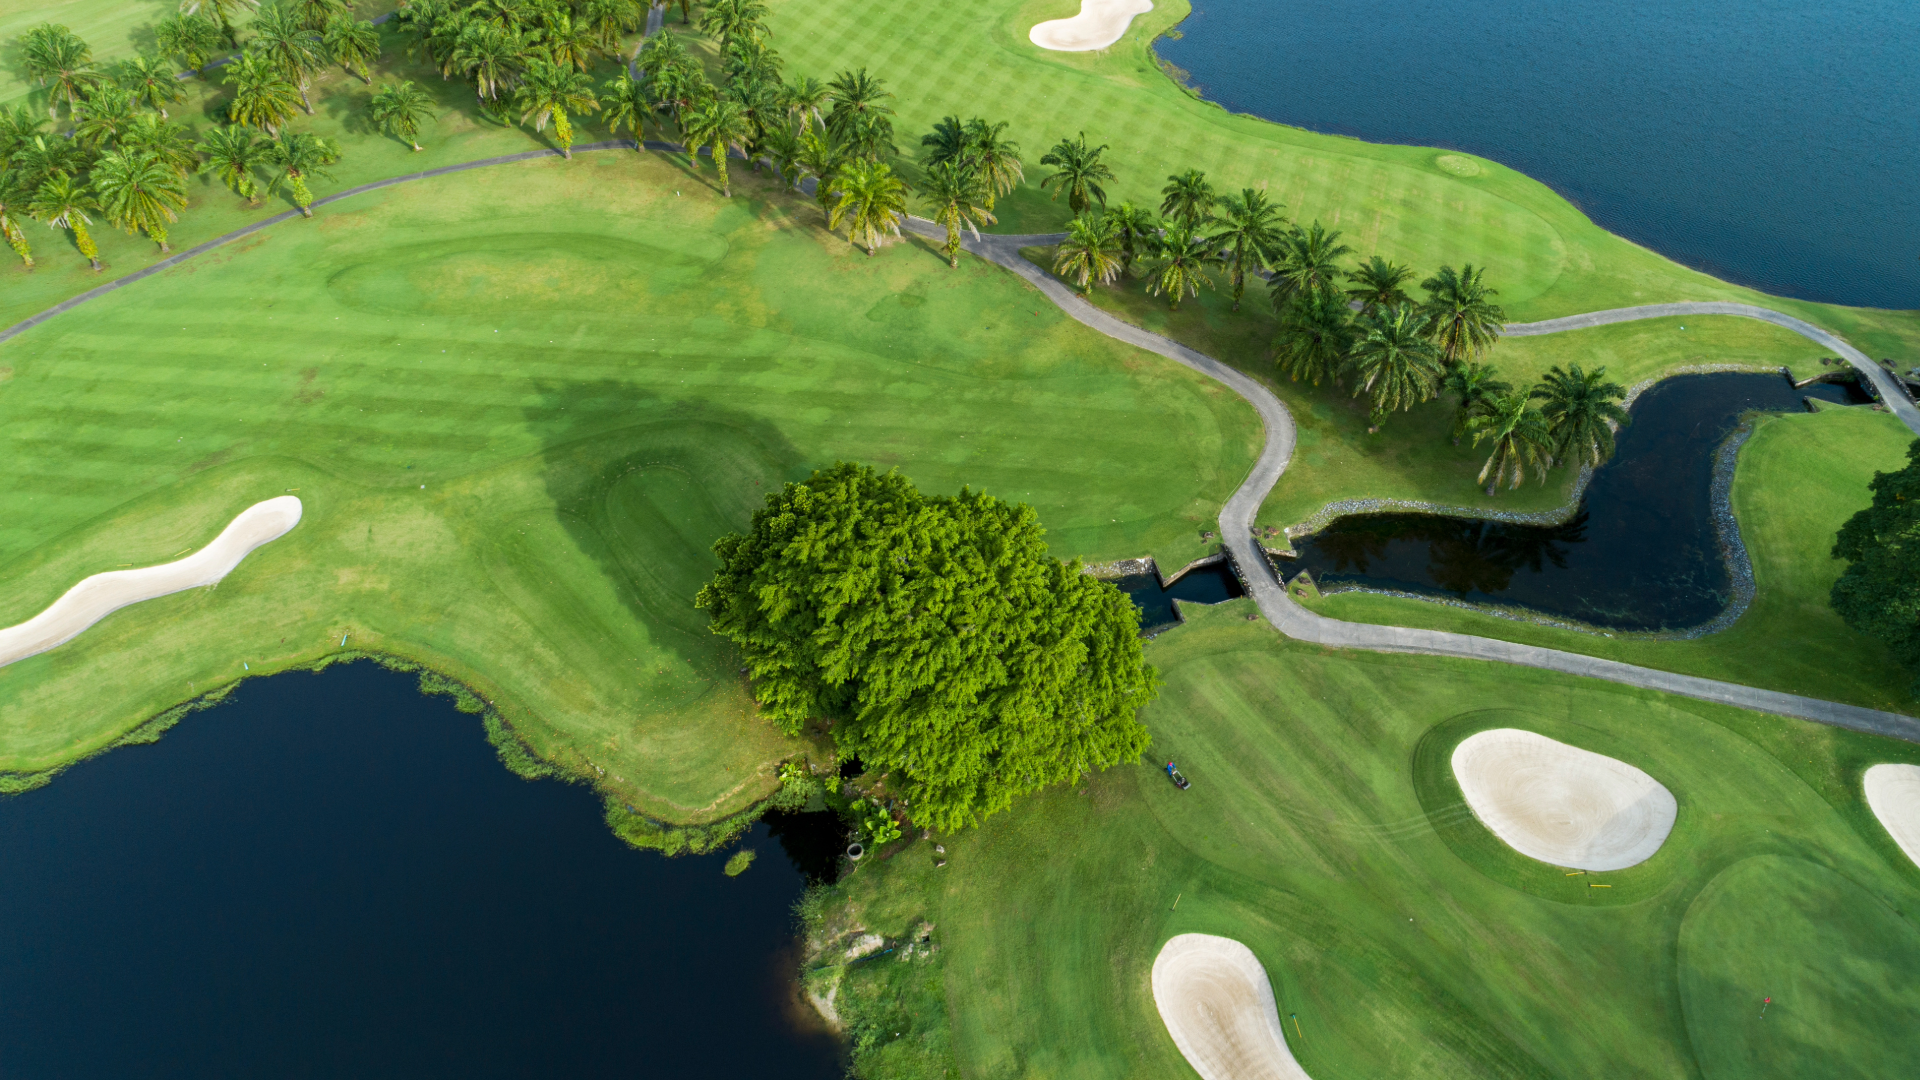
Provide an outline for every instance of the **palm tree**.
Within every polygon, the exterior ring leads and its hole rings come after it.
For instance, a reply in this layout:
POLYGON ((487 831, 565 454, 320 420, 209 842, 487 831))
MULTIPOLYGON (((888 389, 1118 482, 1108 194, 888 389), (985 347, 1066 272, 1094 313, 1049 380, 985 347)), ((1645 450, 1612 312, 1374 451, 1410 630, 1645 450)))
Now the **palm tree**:
POLYGON ((1067 238, 1057 247, 1053 269, 1056 274, 1074 283, 1084 295, 1089 294, 1093 283, 1108 284, 1116 278, 1123 267, 1116 227, 1110 215, 1090 213, 1073 219, 1069 224, 1067 238))
POLYGON ((309 177, 332 178, 325 168, 339 161, 340 151, 330 140, 307 133, 289 133, 282 134, 265 148, 264 159, 268 164, 278 167, 281 171, 269 183, 268 192, 272 193, 284 185, 289 189, 296 205, 305 217, 311 218, 312 195, 306 182, 309 177))
POLYGON ((636 152, 645 150, 644 125, 652 116, 653 104, 647 86, 624 73, 608 78, 603 84, 600 95, 603 116, 611 133, 617 135, 624 125, 633 134, 636 152))
POLYGON ((1224 259, 1235 312, 1239 309, 1247 277, 1266 267, 1284 236, 1278 205, 1270 203, 1265 192, 1246 187, 1239 196, 1228 196, 1218 200, 1222 213, 1216 217, 1208 235, 1208 240, 1226 252, 1224 259))
POLYGON ((1511 393, 1511 385, 1497 378, 1492 365, 1477 363, 1464 363, 1451 366, 1443 377, 1441 389, 1456 396, 1457 404, 1451 440, 1457 445, 1466 432, 1470 421, 1475 417, 1484 414, 1493 399, 1511 393))
POLYGON ((266 57, 252 53, 244 53, 224 69, 224 81, 233 87, 235 97, 228 107, 228 116, 233 122, 261 127, 271 135, 278 135, 280 125, 291 119, 297 109, 295 88, 266 57))
POLYGON ((203 138, 200 149, 208 158, 201 171, 213 174, 232 191, 257 206, 260 202, 260 190, 255 178, 255 169, 271 163, 268 154, 269 142, 257 138, 244 126, 234 124, 211 129, 203 138))
POLYGON ((978 224, 993 224, 997 218, 984 206, 990 195, 982 177, 973 169, 960 161, 948 160, 926 169, 919 192, 932 208, 931 219, 946 230, 946 239, 942 246, 952 268, 957 268, 962 228, 968 229, 978 241, 978 224))
POLYGON ((1493 442, 1492 452, 1478 475, 1478 481, 1487 485, 1486 490, 1490 496, 1504 479, 1511 489, 1519 486, 1530 466, 1544 482, 1550 454, 1551 436, 1546 419, 1540 411, 1529 406, 1527 394, 1513 393, 1490 398, 1483 413, 1472 418, 1467 426, 1476 448, 1486 439, 1493 442))
POLYGON ((899 237, 901 223, 905 221, 909 186, 893 174, 889 165, 858 156, 843 166, 834 176, 831 189, 836 201, 829 219, 829 229, 838 228, 842 220, 847 222, 850 242, 863 247, 871 257, 888 236, 899 237))
POLYGON ((89 190, 70 176, 54 176, 45 181, 38 189, 29 205, 30 213, 56 230, 65 229, 72 231, 76 246, 97 273, 103 268, 98 256, 98 249, 87 228, 92 223, 86 211, 98 211, 99 207, 89 190))
POLYGON ((587 0, 580 8, 580 18, 597 37, 600 50, 611 55, 619 49, 620 35, 628 29, 644 24, 645 18, 642 6, 634 0, 587 0))
POLYGON ((1161 216, 1174 218, 1190 226, 1199 226, 1209 215, 1216 198, 1213 187, 1206 179, 1203 170, 1190 169, 1182 173, 1169 176, 1169 182, 1162 190, 1163 199, 1160 209, 1161 216))
POLYGON ((130 234, 144 230, 159 246, 163 253, 171 251, 167 242, 167 224, 178 219, 178 214, 187 204, 186 184, 182 175, 158 156, 148 151, 112 152, 102 157, 91 172, 90 183, 103 210, 110 221, 130 234))
POLYGON ((688 117, 685 123, 686 146, 691 160, 697 164, 698 149, 707 147, 718 171, 724 197, 730 197, 730 181, 727 162, 729 148, 744 148, 755 132, 744 105, 730 98, 718 98, 708 102, 688 117))
POLYGON ((329 56, 345 70, 358 75, 366 85, 371 85, 370 64, 381 56, 378 30, 371 21, 353 19, 349 16, 342 16, 327 24, 323 34, 323 44, 329 56))
POLYGON ((37 134, 14 149, 11 155, 11 168, 22 177, 22 182, 36 189, 47 179, 58 176, 74 177, 84 170, 90 161, 90 155, 74 140, 37 134))
POLYGON ((1273 276, 1270 283, 1271 295, 1276 308, 1282 308, 1292 296, 1324 287, 1336 288, 1340 272, 1336 264, 1338 259, 1352 252, 1351 247, 1339 243, 1339 230, 1327 231, 1317 219, 1309 228, 1294 227, 1279 243, 1273 259, 1273 276))
POLYGON ((1205 268, 1220 261, 1217 252, 1210 240, 1192 225, 1178 220, 1169 220, 1162 223, 1161 236, 1157 249, 1157 263, 1147 290, 1155 295, 1164 294, 1170 298, 1170 310, 1177 311, 1183 295, 1197 296, 1200 287, 1212 285, 1205 268))
POLYGON ((1105 211, 1112 225, 1123 256, 1123 271, 1132 274, 1138 259, 1150 255, 1159 242, 1159 222, 1150 211, 1126 201, 1105 211))
POLYGON ((188 68, 197 73, 202 69, 219 45, 221 33, 219 27, 209 19, 196 15, 177 13, 162 20, 155 29, 155 45, 162 55, 177 58, 188 68))
POLYGON ((230 48, 237 48, 238 44, 232 20, 234 14, 256 9, 259 5, 258 0, 182 0, 180 13, 190 16, 200 15, 204 12, 209 19, 218 25, 220 31, 227 41, 230 48))
POLYGON ((785 98, 789 117, 796 121, 798 134, 806 134, 816 124, 824 126, 824 110, 830 100, 830 89, 814 77, 801 77, 786 85, 785 98))
MULTIPOLYGON (((1367 395, 1371 399, 1376 430, 1389 412, 1409 410, 1415 404, 1432 398, 1438 389, 1443 367, 1437 352, 1426 336, 1427 319, 1418 309, 1410 305, 1401 305, 1365 314, 1357 322, 1358 334, 1347 364, 1356 377, 1354 396, 1367 395)), ((1332 293, 1330 284, 1315 287, 1332 293)))
POLYGON ((1413 303, 1412 299, 1402 286, 1415 272, 1410 268, 1374 255, 1368 261, 1345 275, 1352 286, 1346 290, 1346 296, 1361 305, 1363 311, 1413 303))
POLYGON ((937 122, 931 132, 922 136, 921 145, 931 149, 924 157, 924 163, 929 167, 951 161, 965 162, 967 156, 968 142, 965 123, 958 116, 948 115, 937 122))
POLYGON ((543 17, 537 35, 543 45, 541 50, 552 63, 582 72, 590 72, 594 66, 597 54, 601 51, 602 37, 594 27, 563 10, 550 10, 543 17))
POLYGON ((45 121, 39 120, 23 106, 17 106, 10 111, 0 110, 0 163, 6 162, 15 151, 38 136, 45 121))
POLYGON ((85 91, 100 79, 94 69, 90 47, 64 25, 42 24, 27 31, 20 42, 27 75, 41 85, 51 87, 49 102, 49 119, 57 119, 58 104, 65 101, 71 114, 85 91))
POLYGON ((1281 312, 1275 343, 1277 367, 1293 381, 1307 380, 1317 387, 1323 379, 1337 379, 1353 345, 1355 336, 1351 312, 1342 297, 1331 289, 1322 287, 1293 297, 1281 312))
POLYGON ((92 87, 79 107, 73 136, 80 144, 93 150, 98 150, 114 142, 135 116, 138 106, 132 91, 108 84, 97 84, 92 87))
POLYGON ((338 18, 351 13, 351 4, 346 0, 284 0, 288 13, 298 20, 299 24, 316 32, 322 32, 338 18))
POLYGON ((184 100, 185 96, 173 67, 162 58, 145 55, 121 61, 114 69, 113 74, 118 85, 130 91, 139 103, 158 112, 163 117, 167 116, 166 106, 184 100))
POLYGON ((1477 356, 1490 349, 1504 328, 1506 317, 1504 311, 1490 300, 1498 292, 1482 283, 1482 270, 1467 264, 1457 273, 1451 267, 1443 266, 1435 276, 1422 282, 1420 287, 1429 294, 1423 307, 1431 319, 1430 331, 1446 363, 1453 364, 1477 356))
POLYGON ((826 128, 850 153, 874 160, 892 149, 892 109, 881 103, 895 95, 883 88, 881 81, 862 68, 856 72, 844 71, 829 84, 829 97, 833 104, 826 119, 826 128))
POLYGON ((527 52, 526 42, 519 34, 487 23, 477 21, 466 24, 461 30, 449 54, 451 66, 475 80, 478 99, 484 104, 497 100, 503 90, 510 88, 520 69, 527 52))
POLYGON ((979 117, 968 121, 966 130, 967 152, 975 169, 987 185, 987 206, 990 211, 996 197, 1006 195, 1024 176, 1017 143, 1003 136, 1008 122, 991 123, 979 117))
POLYGON ((1576 364, 1563 371, 1557 364, 1527 396, 1544 401, 1542 411, 1549 428, 1553 456, 1557 461, 1597 467, 1613 456, 1615 446, 1614 431, 1630 422, 1628 412, 1618 403, 1624 400, 1626 390, 1617 383, 1605 381, 1605 367, 1599 367, 1589 374, 1576 364))
POLYGON ((320 33, 306 26, 301 15, 289 7, 270 6, 262 9, 250 26, 253 35, 248 44, 248 51, 266 58, 283 78, 297 87, 306 113, 315 113, 307 92, 309 77, 325 63, 325 49, 320 33))
POLYGON ((572 128, 568 112, 584 113, 598 109, 599 103, 593 92, 591 79, 580 71, 535 57, 528 66, 516 95, 515 106, 522 111, 521 123, 533 122, 536 132, 543 131, 550 118, 555 126, 555 141, 567 159, 571 159, 572 128))
POLYGON ((199 153, 191 132, 185 125, 169 122, 154 113, 142 112, 135 117, 119 138, 119 148, 126 151, 142 151, 152 154, 184 178, 197 171, 200 164, 199 153))
POLYGON ((764 21, 769 12, 767 5, 759 0, 711 0, 701 20, 700 30, 721 41, 723 45, 738 39, 757 41, 766 34, 764 21))
POLYGON ((1107 195, 1101 183, 1115 180, 1114 172, 1099 159, 1107 144, 1090 149, 1082 132, 1077 139, 1061 141, 1040 160, 1042 164, 1055 167, 1055 172, 1042 180, 1042 189, 1052 186, 1055 199, 1063 190, 1067 194, 1069 210, 1078 217, 1096 200, 1104 209, 1107 195))
POLYGON ((803 172, 814 177, 816 182, 815 197, 817 204, 831 222, 833 214, 832 205, 835 199, 832 180, 847 162, 848 155, 825 129, 809 132, 801 138, 796 163, 803 172))
POLYGON ((423 149, 418 140, 419 127, 434 118, 436 110, 432 97, 410 80, 383 87, 373 95, 368 106, 368 118, 385 133, 408 143, 415 152, 423 149))
POLYGON ((8 246, 22 259, 26 272, 34 270, 34 262, 22 223, 31 196, 18 174, 10 170, 0 170, 0 236, 4 236, 8 246))
POLYGON ((792 129, 782 125, 764 132, 759 149, 767 157, 780 181, 789 190, 796 190, 802 178, 802 172, 799 161, 804 151, 802 138, 792 129))

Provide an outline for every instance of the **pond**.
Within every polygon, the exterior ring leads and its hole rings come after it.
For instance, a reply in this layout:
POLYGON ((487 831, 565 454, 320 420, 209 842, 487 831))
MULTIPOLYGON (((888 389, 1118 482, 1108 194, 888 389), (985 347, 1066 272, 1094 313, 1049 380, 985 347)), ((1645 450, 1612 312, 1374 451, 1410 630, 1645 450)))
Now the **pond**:
POLYGON ((1472 602, 1521 607, 1606 628, 1635 631, 1675 630, 1704 624, 1725 609, 1731 597, 1731 580, 1715 526, 1711 496, 1715 450, 1749 410, 1802 410, 1807 396, 1846 404, 1863 396, 1856 385, 1824 383, 1797 390, 1779 374, 1682 375, 1658 383, 1636 399, 1613 460, 1597 470, 1575 515, 1565 525, 1546 527, 1425 514, 1352 515, 1337 519, 1325 530, 1293 542, 1299 558, 1275 560, 1288 579, 1305 568, 1323 588, 1350 586, 1447 597, 1472 602))
POLYGON ((1155 44, 1160 56, 1188 71, 1205 96, 1238 113, 1379 142, 1458 148, 1499 161, 1554 187, 1605 228, 1717 276, 1785 295, 1865 306, 1911 309, 1920 292, 1920 122, 1910 104, 1920 98, 1920 5, 1907 0, 1693 0, 1687 3, 1628 3, 1621 0, 1335 0, 1194 0, 1194 14, 1179 26, 1184 37, 1155 44))
POLYGON ((1192 568, 1164 587, 1157 573, 1126 575, 1113 581, 1127 595, 1141 611, 1141 630, 1151 633, 1180 622, 1173 601, 1213 604, 1245 595, 1241 584, 1228 563, 1223 560, 1192 568))
MULTIPOLYGON (((839 1079, 844 1069, 837 1040, 808 1024, 792 983, 798 964, 790 909, 806 882, 765 822, 743 841, 759 858, 736 879, 721 873, 725 854, 672 859, 630 849, 607 830, 596 794, 584 787, 520 780, 499 764, 478 720, 417 692, 415 678, 363 663, 245 683, 227 704, 190 716, 154 745, 119 749, 67 771, 46 788, 0 802, 0 1059, 7 1077, 507 1077, 752 1076, 839 1079)), ((834 829, 788 819, 778 824, 797 849, 830 870, 834 829)))

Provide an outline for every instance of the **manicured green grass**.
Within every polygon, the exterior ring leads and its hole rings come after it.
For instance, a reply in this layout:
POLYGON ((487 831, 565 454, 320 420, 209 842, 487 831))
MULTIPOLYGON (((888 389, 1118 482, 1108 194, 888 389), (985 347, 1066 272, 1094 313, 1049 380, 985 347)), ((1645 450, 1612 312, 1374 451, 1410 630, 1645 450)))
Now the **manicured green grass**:
POLYGON ((697 821, 770 790, 768 763, 800 750, 755 716, 735 659, 690 602, 712 569, 711 542, 745 523, 767 489, 843 457, 899 468, 929 492, 970 486, 1036 505, 1056 554, 1108 558, 1152 554, 1177 565, 1207 550, 1198 535, 1252 464, 1261 436, 1251 409, 1219 385, 1082 328, 995 267, 971 260, 955 271, 917 242, 870 259, 819 229, 813 209, 742 177, 730 202, 659 155, 603 154, 570 162, 548 159, 393 188, 274 229, 48 322, 7 344, 0 408, 9 469, 0 490, 0 626, 27 618, 88 572, 163 561, 208 539, 246 504, 296 488, 307 514, 296 531, 257 552, 222 585, 126 608, 63 648, 9 667, 0 681, 0 771, 41 769, 101 747, 151 714, 240 677, 306 664, 341 647, 381 650, 420 660, 479 689, 545 753, 661 816, 697 821))
POLYGON ((1620 639, 1547 627, 1420 601, 1356 593, 1335 594, 1310 603, 1325 614, 1349 620, 1451 630, 1550 646, 1659 668, 1903 712, 1912 710, 1911 678, 1879 643, 1847 628, 1830 606, 1827 597, 1844 564, 1829 557, 1834 534, 1846 519, 1871 502, 1867 485, 1874 472, 1900 468, 1912 436, 1895 418, 1865 408, 1847 408, 1811 414, 1770 414, 1759 419, 1737 465, 1732 501, 1755 570, 1756 598, 1747 613, 1729 629, 1688 641, 1620 639))
MULTIPOLYGON (((1148 646, 1167 686, 1145 717, 1156 738, 1149 761, 1040 798, 946 843, 950 865, 934 870, 926 843, 859 870, 842 888, 862 926, 897 935, 922 917, 937 924, 947 1020, 963 1076, 1191 1076, 1157 1016, 1147 976, 1159 946, 1178 932, 1216 933, 1246 942, 1268 968, 1294 1053, 1313 1077, 1880 1076, 1920 1051, 1920 1033, 1900 1019, 1920 1006, 1920 987, 1897 975, 1920 960, 1920 875, 1872 820, 1858 792, 1860 770, 1875 760, 1920 760, 1920 748, 1552 673, 1451 660, 1332 652, 1279 639, 1236 603, 1188 611, 1192 623, 1148 646), (1492 726, 1521 726, 1643 767, 1675 793, 1680 812, 1670 839, 1650 861, 1627 871, 1575 877, 1520 857, 1489 836, 1460 802, 1443 760, 1466 734, 1492 726), (1177 792, 1156 767, 1171 756, 1194 783, 1177 792), (1751 1020, 1770 993, 1776 1009, 1764 1029, 1751 1020)), ((911 1036, 937 1048, 937 1031, 911 1036)))

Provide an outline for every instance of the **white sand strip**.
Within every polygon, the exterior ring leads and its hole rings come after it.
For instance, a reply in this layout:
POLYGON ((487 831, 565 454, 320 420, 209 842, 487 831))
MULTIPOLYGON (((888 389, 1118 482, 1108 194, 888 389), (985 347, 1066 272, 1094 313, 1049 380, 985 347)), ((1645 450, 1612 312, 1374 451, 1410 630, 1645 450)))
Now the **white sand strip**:
POLYGON ((1251 950, 1236 940, 1207 934, 1181 934, 1168 940, 1153 964, 1151 980, 1156 1006, 1176 1046, 1203 1080, 1311 1080, 1288 1050, 1269 977, 1251 950))
POLYGON ((1153 10, 1152 0, 1082 0, 1081 12, 1071 18, 1046 21, 1035 25, 1030 31, 1030 40, 1039 47, 1056 51, 1092 51, 1106 48, 1123 36, 1135 16, 1153 10))
POLYGON ((1905 764, 1878 764, 1867 769, 1863 778, 1864 795, 1872 812, 1911 861, 1920 866, 1920 766, 1905 764))
POLYGON ((1452 754, 1452 767, 1470 809, 1489 830, 1524 855, 1553 865, 1595 871, 1619 870, 1644 862, 1660 849, 1676 821, 1677 805, 1672 793, 1648 774, 1629 764, 1519 729, 1493 729, 1464 739, 1452 754))
POLYGON ((296 496, 283 496, 255 504, 242 512, 206 547, 180 560, 157 566, 100 573, 85 578, 32 620, 0 630, 0 667, 66 643, 109 614, 125 606, 189 589, 218 583, 256 548, 289 532, 301 519, 302 503, 296 496))

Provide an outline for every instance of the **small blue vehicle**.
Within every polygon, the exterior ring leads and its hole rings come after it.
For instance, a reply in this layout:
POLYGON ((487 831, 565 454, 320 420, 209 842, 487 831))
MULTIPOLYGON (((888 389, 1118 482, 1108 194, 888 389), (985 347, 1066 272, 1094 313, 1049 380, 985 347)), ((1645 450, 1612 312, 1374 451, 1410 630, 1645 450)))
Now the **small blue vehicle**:
POLYGON ((1190 787, 1190 782, 1177 768, 1173 761, 1169 761, 1165 767, 1165 771, 1174 785, 1184 791, 1190 787))

